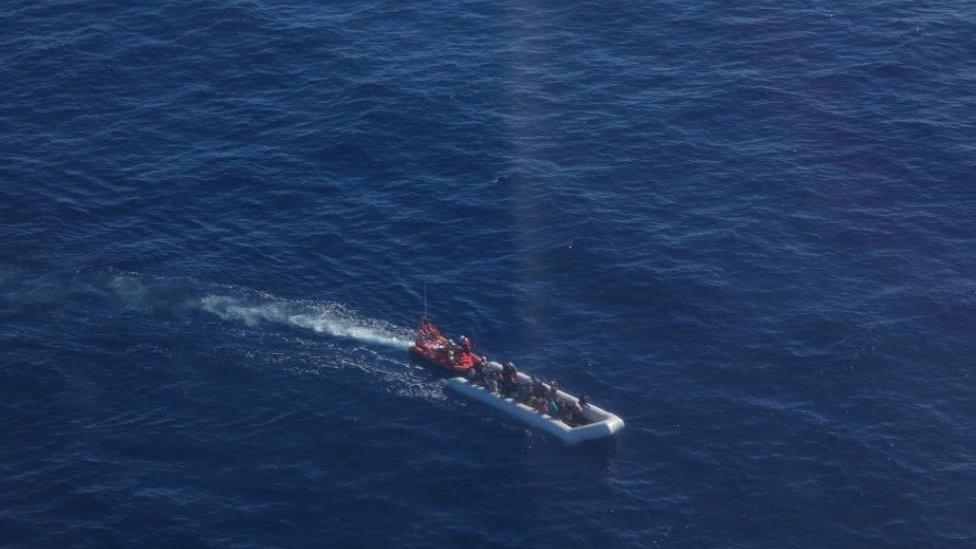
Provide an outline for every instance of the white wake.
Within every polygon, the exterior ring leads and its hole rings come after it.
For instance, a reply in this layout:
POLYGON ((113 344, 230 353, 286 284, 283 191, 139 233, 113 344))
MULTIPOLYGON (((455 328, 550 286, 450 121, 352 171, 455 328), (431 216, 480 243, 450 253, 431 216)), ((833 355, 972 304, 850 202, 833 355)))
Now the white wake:
POLYGON ((249 326, 254 326, 264 323, 273 323, 290 325, 342 338, 406 349, 411 345, 410 332, 381 321, 366 319, 336 304, 311 303, 270 298, 257 303, 245 301, 234 297, 218 295, 208 295, 200 300, 202 309, 226 320, 242 321, 249 326))

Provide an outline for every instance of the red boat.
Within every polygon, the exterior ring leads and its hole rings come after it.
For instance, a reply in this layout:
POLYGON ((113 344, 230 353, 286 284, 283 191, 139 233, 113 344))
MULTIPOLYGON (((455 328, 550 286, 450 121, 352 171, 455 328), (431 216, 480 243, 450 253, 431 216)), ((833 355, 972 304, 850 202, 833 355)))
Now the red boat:
POLYGON ((410 352, 420 358, 454 372, 464 372, 483 362, 484 358, 474 353, 471 349, 470 341, 463 340, 462 345, 457 345, 447 338, 443 336, 436 326, 427 318, 423 317, 420 324, 416 341, 410 348, 410 352))

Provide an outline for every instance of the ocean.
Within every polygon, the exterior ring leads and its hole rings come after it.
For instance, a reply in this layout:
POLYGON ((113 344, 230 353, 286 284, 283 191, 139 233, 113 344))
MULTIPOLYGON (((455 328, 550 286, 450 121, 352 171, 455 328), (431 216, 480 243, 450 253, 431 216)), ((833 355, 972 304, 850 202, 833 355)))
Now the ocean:
POLYGON ((221 0, 147 3, 39 0, 4 2, 0 12, 0 541, 3 547, 971 547, 976 545, 976 186, 976 11, 968 2, 571 2, 302 2, 221 0), (466 334, 493 359, 510 361, 622 416, 627 426, 616 439, 572 448, 444 389, 448 375, 407 356, 424 304, 449 335, 466 334))

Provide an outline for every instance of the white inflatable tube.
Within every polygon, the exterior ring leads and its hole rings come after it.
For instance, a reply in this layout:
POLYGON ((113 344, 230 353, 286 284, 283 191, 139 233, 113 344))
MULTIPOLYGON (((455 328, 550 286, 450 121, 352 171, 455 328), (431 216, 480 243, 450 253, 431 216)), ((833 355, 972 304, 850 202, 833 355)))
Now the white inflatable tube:
MULTIPOLYGON (((462 377, 456 377, 448 380, 448 386, 460 394, 486 404, 511 415, 532 427, 542 430, 571 445, 591 440, 611 437, 625 426, 623 420, 614 414, 591 404, 583 408, 582 414, 590 423, 576 427, 571 427, 559 420, 514 400, 495 393, 462 377)), ((558 400, 578 403, 578 399, 562 391, 557 391, 558 400)), ((523 383, 531 383, 531 378, 519 371, 518 376, 523 383)), ((489 365, 496 370, 501 370, 501 364, 493 362, 489 365)))

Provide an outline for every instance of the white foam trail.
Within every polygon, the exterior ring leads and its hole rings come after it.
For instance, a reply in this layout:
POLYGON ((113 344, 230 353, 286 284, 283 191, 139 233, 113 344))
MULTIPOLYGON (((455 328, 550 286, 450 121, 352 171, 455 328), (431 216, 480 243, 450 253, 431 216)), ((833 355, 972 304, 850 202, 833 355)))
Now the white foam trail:
POLYGON ((404 331, 383 322, 361 318, 337 305, 312 304, 282 300, 277 300, 254 304, 247 303, 231 296, 209 295, 201 299, 201 305, 203 309, 225 320, 239 320, 250 326, 255 326, 263 322, 287 324, 338 337, 404 349, 409 348, 412 342, 404 331))
POLYGON ((108 285, 125 304, 126 308, 133 309, 137 309, 141 307, 146 299, 147 289, 137 277, 130 275, 118 275, 111 280, 108 285))

